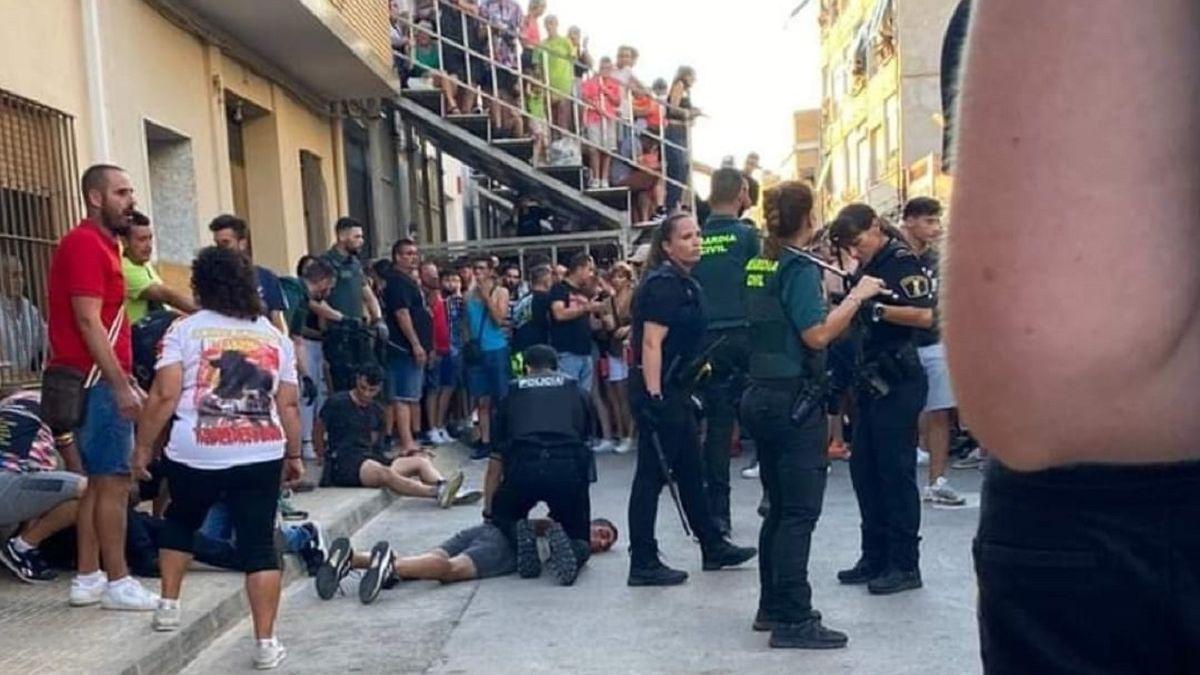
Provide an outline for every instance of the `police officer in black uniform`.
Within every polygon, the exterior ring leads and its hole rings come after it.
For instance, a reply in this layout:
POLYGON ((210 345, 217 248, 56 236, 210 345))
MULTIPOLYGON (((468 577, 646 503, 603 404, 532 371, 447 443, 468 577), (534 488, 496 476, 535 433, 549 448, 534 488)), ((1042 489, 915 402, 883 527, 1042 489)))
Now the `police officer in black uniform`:
POLYGON ((590 508, 589 485, 592 457, 587 444, 592 422, 589 404, 573 379, 559 372, 556 351, 547 345, 535 345, 523 352, 527 375, 512 382, 509 392, 496 411, 494 432, 495 448, 489 462, 485 483, 485 515, 511 539, 517 551, 517 566, 520 576, 528 578, 540 575, 541 565, 528 513, 538 502, 545 502, 554 523, 545 534, 550 545, 549 566, 560 584, 571 586, 590 554, 590 508))
POLYGON ((748 351, 745 278, 747 262, 759 254, 759 235, 755 227, 740 219, 740 214, 751 204, 746 175, 731 167, 714 171, 710 198, 711 214, 703 224, 701 258, 692 273, 704 292, 709 316, 705 346, 713 345, 710 358, 712 372, 701 388, 706 424, 703 446, 706 486, 711 510, 723 534, 728 536, 732 529, 730 506, 730 452, 739 403, 745 388, 748 351))
POLYGON ((690 388, 707 320, 703 292, 689 273, 700 258, 700 230, 690 213, 668 217, 654 234, 648 266, 650 270, 638 288, 633 301, 632 347, 635 365, 628 384, 631 407, 637 412, 640 428, 637 466, 629 503, 631 551, 630 586, 678 585, 687 580, 687 573, 661 564, 654 534, 659 496, 667 480, 675 480, 689 526, 701 543, 703 570, 714 570, 743 563, 755 555, 755 548, 734 546, 725 539, 711 513, 703 483, 696 411, 690 388))
POLYGON ((899 231, 883 222, 867 204, 852 204, 841 210, 832 227, 833 242, 861 261, 861 273, 879 278, 891 293, 859 310, 866 327, 855 381, 859 415, 854 430, 851 475, 859 505, 862 524, 862 556, 855 566, 837 574, 844 584, 867 584, 871 594, 889 594, 921 587, 918 546, 920 518, 920 502, 915 476, 918 418, 926 400, 928 384, 916 350, 915 330, 933 327, 933 284, 917 257, 905 243, 899 231))
POLYGON ((812 218, 813 193, 806 184, 790 180, 767 191, 763 198, 768 236, 763 257, 753 259, 747 266, 747 293, 750 330, 749 387, 742 402, 741 417, 756 444, 760 466, 760 477, 770 505, 760 533, 760 602, 753 629, 771 632, 770 646, 777 648, 835 648, 847 645, 846 634, 823 627, 819 613, 813 612, 807 570, 812 532, 820 515, 826 484, 828 460, 826 450, 828 431, 824 413, 826 347, 850 327, 859 308, 883 288, 878 278, 863 277, 840 305, 827 314, 821 271, 812 255, 804 251, 814 233, 812 218))

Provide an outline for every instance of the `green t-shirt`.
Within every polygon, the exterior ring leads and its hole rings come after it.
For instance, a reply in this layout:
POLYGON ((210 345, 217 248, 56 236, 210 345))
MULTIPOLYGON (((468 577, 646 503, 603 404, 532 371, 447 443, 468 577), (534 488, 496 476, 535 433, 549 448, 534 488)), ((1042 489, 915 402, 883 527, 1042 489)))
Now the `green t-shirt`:
POLYGON ((702 257, 692 272, 693 277, 699 282, 704 291, 709 311, 709 329, 719 329, 743 327, 747 325, 746 310, 746 266, 749 261, 759 255, 760 248, 757 230, 745 222, 729 216, 713 215, 704 223, 702 230, 702 257))
POLYGON ((149 262, 139 265, 126 257, 122 256, 122 272, 124 277, 126 290, 124 304, 130 325, 135 323, 147 315, 151 310, 151 302, 140 297, 149 287, 162 284, 162 280, 149 262))
POLYGON ((414 63, 412 69, 413 76, 422 77, 428 71, 433 71, 440 70, 440 57, 437 45, 431 45, 427 47, 414 47, 413 54, 414 63))
POLYGON ((296 277, 281 277, 279 281, 287 306, 284 314, 289 333, 293 337, 301 335, 308 319, 309 309, 309 296, 304 282, 296 277))
POLYGON ((545 66, 549 87, 553 92, 564 95, 568 95, 572 92, 574 81, 574 62, 577 57, 575 45, 564 35, 544 40, 539 47, 544 50, 545 66))

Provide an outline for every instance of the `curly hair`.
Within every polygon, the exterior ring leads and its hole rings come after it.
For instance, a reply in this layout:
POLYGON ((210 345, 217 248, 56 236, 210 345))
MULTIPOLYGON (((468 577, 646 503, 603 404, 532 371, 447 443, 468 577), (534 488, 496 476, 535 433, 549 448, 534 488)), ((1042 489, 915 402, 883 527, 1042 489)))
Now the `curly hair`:
POLYGON ((239 252, 209 246, 200 250, 192 265, 192 290, 200 307, 230 317, 253 321, 264 313, 263 303, 258 292, 254 269, 246 256, 239 252))
POLYGON ((783 242, 802 230, 811 227, 811 214, 814 202, 813 192, 807 184, 797 181, 786 181, 767 190, 763 197, 763 208, 767 237, 764 247, 764 257, 774 260, 778 258, 783 242))

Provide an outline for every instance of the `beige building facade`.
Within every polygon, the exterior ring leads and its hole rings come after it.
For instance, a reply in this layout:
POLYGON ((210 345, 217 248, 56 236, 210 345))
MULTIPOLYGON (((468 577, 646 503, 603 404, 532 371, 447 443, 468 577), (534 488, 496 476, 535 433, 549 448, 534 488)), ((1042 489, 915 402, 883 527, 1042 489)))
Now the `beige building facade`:
MULTIPOLYGON (((288 274, 301 254, 329 246, 336 217, 366 213, 378 242, 394 238, 398 221, 395 148, 383 102, 399 88, 391 62, 387 2, 369 0, 40 0, 0 3, 0 44, 5 44, 0 70, 0 198, 4 202, 0 250, 24 259, 31 273, 48 259, 50 244, 79 217, 78 172, 91 163, 110 162, 124 167, 132 176, 140 206, 156 225, 160 268, 172 283, 181 283, 195 249, 209 241, 207 222, 218 213, 237 213, 249 221, 255 261, 288 274), (45 202, 53 207, 23 208, 45 202)), ((33 280, 25 293, 45 297, 33 280)))
POLYGON ((940 63, 943 43, 958 0, 822 0, 821 13, 823 95, 820 140, 821 167, 817 180, 827 215, 851 202, 864 201, 886 216, 894 216, 907 198, 924 194, 948 200, 951 180, 940 171, 943 136, 940 63))

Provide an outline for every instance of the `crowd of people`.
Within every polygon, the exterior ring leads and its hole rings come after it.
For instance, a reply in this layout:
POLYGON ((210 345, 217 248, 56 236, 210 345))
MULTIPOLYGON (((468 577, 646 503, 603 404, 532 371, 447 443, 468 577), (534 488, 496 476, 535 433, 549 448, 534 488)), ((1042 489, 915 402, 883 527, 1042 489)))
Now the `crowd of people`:
POLYGON ((690 170, 689 129, 700 113, 689 97, 697 75, 692 68, 682 65, 669 82, 661 77, 648 84, 636 74, 639 51, 633 46, 621 45, 614 56, 593 57, 581 28, 572 25, 564 33, 558 17, 547 12, 546 0, 531 0, 524 11, 515 0, 391 0, 392 40, 395 62, 406 87, 440 89, 448 115, 484 111, 492 118, 494 137, 529 138, 534 141, 534 164, 588 166, 590 188, 625 187, 630 189, 635 223, 673 211, 682 201, 690 170))

